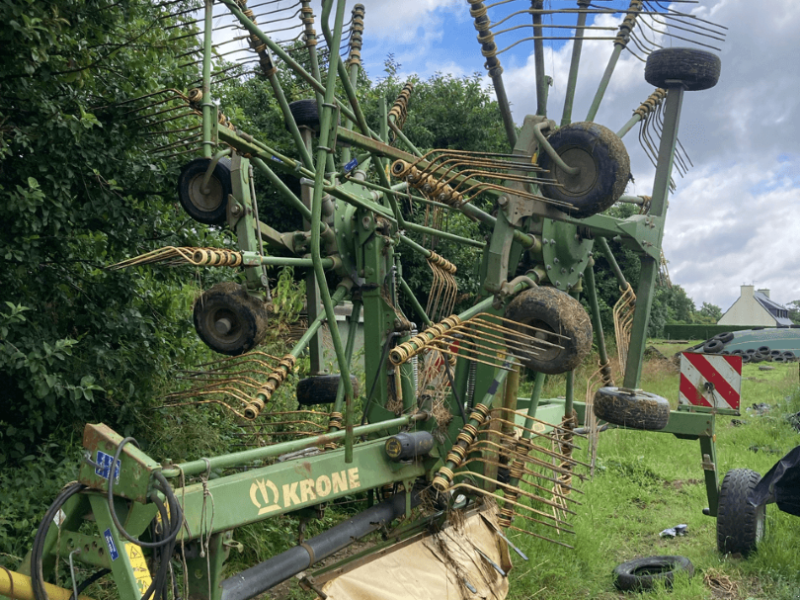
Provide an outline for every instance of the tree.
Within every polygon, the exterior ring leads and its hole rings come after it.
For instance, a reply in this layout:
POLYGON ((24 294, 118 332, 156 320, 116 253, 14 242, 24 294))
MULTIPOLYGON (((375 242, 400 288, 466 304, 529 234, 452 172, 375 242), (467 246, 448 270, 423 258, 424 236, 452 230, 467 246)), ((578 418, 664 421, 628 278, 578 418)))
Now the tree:
POLYGON ((701 308, 698 312, 699 317, 700 317, 704 320, 700 322, 704 322, 716 324, 723 315, 722 309, 715 305, 707 302, 703 302, 701 308))
POLYGON ((138 410, 160 394, 170 366, 197 347, 186 315, 190 298, 178 292, 181 274, 164 270, 107 272, 103 267, 160 244, 209 246, 208 231, 185 227, 186 217, 176 209, 174 200, 175 162, 151 159, 152 138, 138 130, 124 101, 167 87, 187 87, 189 72, 178 69, 180 55, 194 43, 192 39, 172 40, 168 26, 174 23, 154 4, 96 0, 77 3, 25 1, 0 3, 0 84, 2 91, 0 109, 0 255, 0 367, 0 461, 20 459, 53 430, 101 419, 128 432, 134 427, 138 410))

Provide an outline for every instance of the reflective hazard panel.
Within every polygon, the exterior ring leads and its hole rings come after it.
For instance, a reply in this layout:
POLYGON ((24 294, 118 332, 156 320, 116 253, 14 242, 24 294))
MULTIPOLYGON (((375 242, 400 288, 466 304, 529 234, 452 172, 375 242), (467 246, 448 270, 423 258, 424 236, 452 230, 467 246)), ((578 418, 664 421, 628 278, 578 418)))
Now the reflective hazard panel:
POLYGON ((742 357, 737 355, 723 355, 685 352, 681 355, 680 374, 680 404, 689 404, 709 412, 740 415, 742 357))

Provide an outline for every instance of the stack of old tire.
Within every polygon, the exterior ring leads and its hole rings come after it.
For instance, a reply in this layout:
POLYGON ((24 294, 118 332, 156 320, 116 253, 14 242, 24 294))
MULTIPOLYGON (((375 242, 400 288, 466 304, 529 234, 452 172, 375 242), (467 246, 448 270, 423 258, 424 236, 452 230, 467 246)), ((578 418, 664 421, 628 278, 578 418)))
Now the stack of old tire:
POLYGON ((706 341, 686 349, 687 352, 700 352, 708 354, 737 355, 741 355, 744 363, 755 363, 766 362, 785 363, 798 361, 798 357, 792 350, 774 350, 765 345, 754 348, 743 349, 739 348, 730 351, 725 349, 726 345, 734 340, 734 334, 731 332, 723 332, 706 341))

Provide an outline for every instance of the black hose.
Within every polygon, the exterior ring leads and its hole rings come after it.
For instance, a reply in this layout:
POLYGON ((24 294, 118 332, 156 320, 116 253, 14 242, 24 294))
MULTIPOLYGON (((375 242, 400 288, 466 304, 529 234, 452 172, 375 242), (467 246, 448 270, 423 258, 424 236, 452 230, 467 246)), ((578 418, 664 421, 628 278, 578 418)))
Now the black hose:
POLYGON ((146 542, 136 539, 124 529, 118 517, 114 506, 113 487, 115 467, 125 445, 132 443, 138 448, 138 444, 134 438, 126 437, 119 444, 112 461, 109 473, 107 495, 109 510, 114 524, 119 533, 129 541, 143 548, 160 548, 175 540, 181 528, 182 518, 182 513, 171 487, 160 472, 155 472, 154 476, 161 484, 169 502, 171 513, 174 517, 176 525, 165 539, 158 542, 146 542))
POLYGON ((65 503, 73 496, 87 487, 83 484, 75 482, 64 488, 46 512, 37 530, 31 550, 31 584, 35 600, 50 600, 44 587, 43 570, 43 563, 44 546, 50 526, 65 503))
MULTIPOLYGON (((106 575, 111 573, 110 569, 101 569, 93 574, 88 578, 77 585, 77 590, 78 596, 87 588, 92 584, 106 575)), ((75 590, 69 597, 68 600, 75 600, 75 590)))

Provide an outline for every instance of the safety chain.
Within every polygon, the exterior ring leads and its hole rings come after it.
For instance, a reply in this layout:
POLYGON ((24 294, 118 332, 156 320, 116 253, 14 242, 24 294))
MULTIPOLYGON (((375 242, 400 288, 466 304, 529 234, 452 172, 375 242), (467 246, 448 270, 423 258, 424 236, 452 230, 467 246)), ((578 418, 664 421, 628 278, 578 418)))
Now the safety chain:
POLYGON ((289 373, 293 371, 297 358, 290 354, 286 354, 279 362, 277 367, 268 375, 266 384, 258 390, 256 395, 245 408, 244 413, 245 417, 252 420, 256 418, 264 408, 274 392, 285 380, 289 373), (263 396, 263 400, 258 396, 263 396))

